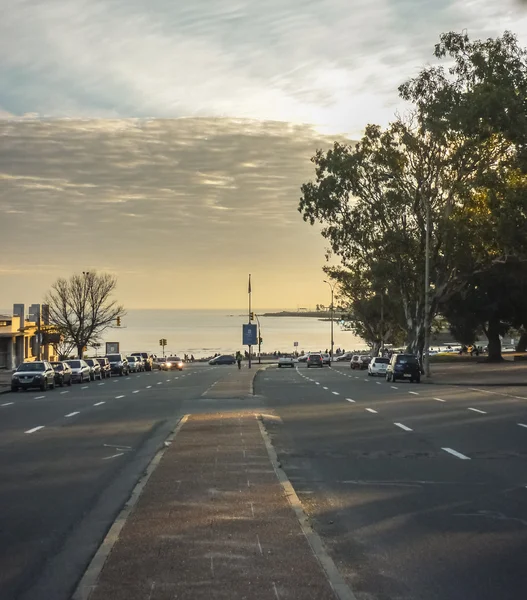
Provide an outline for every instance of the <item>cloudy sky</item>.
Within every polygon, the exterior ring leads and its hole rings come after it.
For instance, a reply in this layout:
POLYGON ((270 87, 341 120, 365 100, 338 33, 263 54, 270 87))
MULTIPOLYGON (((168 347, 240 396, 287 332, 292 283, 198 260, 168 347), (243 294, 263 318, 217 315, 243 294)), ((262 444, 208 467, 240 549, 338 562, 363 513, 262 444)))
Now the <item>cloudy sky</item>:
POLYGON ((119 295, 128 307, 244 307, 247 273, 253 272, 256 305, 268 307, 296 307, 327 301, 328 289, 323 283, 324 243, 317 230, 304 223, 297 211, 300 184, 313 176, 309 159, 317 147, 327 147, 335 139, 356 139, 368 122, 388 123, 396 110, 405 110, 397 96, 397 86, 432 60, 432 49, 442 31, 467 29, 471 37, 495 36, 510 28, 527 47, 527 4, 513 0, 192 0, 4 0, 0 33, 0 306, 37 301, 58 275, 95 268, 119 274, 119 295))

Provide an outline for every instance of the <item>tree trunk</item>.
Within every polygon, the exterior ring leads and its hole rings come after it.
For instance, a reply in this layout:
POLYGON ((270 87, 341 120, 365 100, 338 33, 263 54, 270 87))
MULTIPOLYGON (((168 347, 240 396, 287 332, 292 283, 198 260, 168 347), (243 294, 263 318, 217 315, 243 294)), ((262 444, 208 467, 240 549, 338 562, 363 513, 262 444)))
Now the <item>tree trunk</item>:
POLYGON ((501 353, 500 326, 500 321, 498 317, 494 316, 488 321, 488 327, 486 332, 488 340, 488 362, 499 362, 503 360, 501 353))
POLYGON ((527 331, 524 331, 520 336, 516 349, 517 352, 525 352, 527 349, 527 331))
POLYGON ((84 346, 83 345, 79 345, 77 346, 78 358, 80 359, 84 358, 83 357, 84 346))

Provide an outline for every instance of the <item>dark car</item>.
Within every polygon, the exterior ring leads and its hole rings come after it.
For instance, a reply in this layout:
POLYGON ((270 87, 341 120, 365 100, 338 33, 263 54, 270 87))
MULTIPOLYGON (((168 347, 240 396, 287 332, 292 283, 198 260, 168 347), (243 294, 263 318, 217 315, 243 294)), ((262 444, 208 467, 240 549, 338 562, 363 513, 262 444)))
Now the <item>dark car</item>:
POLYGON ((411 382, 415 382, 420 383, 421 373, 419 362, 416 356, 409 354, 394 354, 391 358, 390 362, 387 367, 386 374, 386 381, 394 382, 398 379, 407 379, 411 382))
POLYGON ((366 370, 371 360, 371 356, 367 355, 361 355, 360 358, 360 369, 362 370, 366 370))
POLYGON ((55 372, 55 384, 62 387, 66 384, 71 387, 72 383, 72 371, 69 365, 66 362, 59 361, 55 362, 50 362, 55 372))
POLYGON ((215 357, 208 361, 208 364, 213 365, 221 365, 223 364, 228 365, 232 365, 236 363, 236 360, 234 356, 230 355, 220 355, 215 357))
POLYGON ((111 373, 119 375, 119 376, 128 375, 129 373, 128 361, 124 355, 120 353, 115 354, 109 354, 105 357, 108 359, 111 369, 111 373))
POLYGON ((140 357, 142 361, 144 370, 147 371, 152 371, 153 367, 153 358, 146 352, 135 352, 131 353, 131 355, 132 356, 140 357))
POLYGON ((49 362, 45 361, 23 362, 15 371, 12 376, 11 390, 16 393, 20 388, 27 389, 36 387, 43 391, 49 388, 53 389, 55 386, 55 371, 49 362))
POLYGON ((90 378, 92 381, 96 379, 102 380, 102 372, 100 363, 96 359, 90 358, 86 358, 85 361, 90 368, 90 378))
POLYGON ((312 366, 317 366, 322 368, 324 363, 322 355, 313 353, 314 354, 309 354, 307 361, 307 366, 308 368, 312 366))
POLYGON ((111 377, 111 367, 109 362, 107 358, 105 357, 96 357, 97 362, 100 364, 101 368, 101 372, 102 378, 111 377))

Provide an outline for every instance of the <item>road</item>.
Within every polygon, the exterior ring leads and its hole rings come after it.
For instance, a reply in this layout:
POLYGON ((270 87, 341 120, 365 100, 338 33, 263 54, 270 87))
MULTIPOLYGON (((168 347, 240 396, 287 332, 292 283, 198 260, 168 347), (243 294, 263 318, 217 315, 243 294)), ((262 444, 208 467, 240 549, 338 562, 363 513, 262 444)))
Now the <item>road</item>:
POLYGON ((506 385, 489 387, 398 383, 392 384, 337 364, 332 367, 314 370, 299 364, 295 369, 268 370, 257 381, 256 391, 283 422, 270 421, 266 424, 284 469, 291 480, 316 531, 321 535, 334 559, 359 600, 496 600, 519 600, 527 597, 527 571, 524 564, 527 553, 527 387, 506 385))
POLYGON ((4 600, 21 599, 66 600, 107 530, 129 495, 131 490, 163 441, 185 411, 195 410, 196 399, 226 372, 220 367, 191 364, 181 373, 151 372, 119 377, 42 392, 30 391, 0 395, 0 598, 4 600))
MULTIPOLYGON (((308 369, 302 364, 292 369, 269 368, 256 376, 255 393, 266 414, 278 416, 264 420, 282 464, 314 526, 358 600, 520 600, 527 596, 527 388, 517 383, 497 386, 388 383, 337 364, 330 368, 308 369)), ((205 392, 215 387, 233 368, 191 364, 181 373, 144 373, 41 393, 33 391, 0 396, 0 592, 2 600, 67 600, 99 544, 152 457, 182 415, 228 407, 228 400, 203 398, 205 392)))

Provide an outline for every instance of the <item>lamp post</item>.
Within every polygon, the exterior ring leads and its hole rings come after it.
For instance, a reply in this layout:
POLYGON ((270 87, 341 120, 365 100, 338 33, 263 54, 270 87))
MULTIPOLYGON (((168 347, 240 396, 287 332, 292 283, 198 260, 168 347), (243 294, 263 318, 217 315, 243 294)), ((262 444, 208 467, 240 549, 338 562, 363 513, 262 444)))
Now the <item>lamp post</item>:
POLYGON ((382 288, 381 291, 381 349, 380 347, 381 356, 384 356, 384 334, 385 336, 384 329, 384 288, 382 288))
POLYGON ((257 321, 258 325, 258 364, 261 364, 261 328, 259 318, 257 314, 255 313, 254 315, 257 321))
MULTIPOLYGON (((425 246, 425 303, 424 325, 425 329, 424 334, 424 348, 423 365, 426 377, 431 378, 429 355, 429 332, 430 328, 429 315, 430 310, 429 301, 429 285, 430 241, 430 201, 428 198, 424 200, 425 204, 425 221, 426 225, 425 246)), ((420 190, 423 188, 420 185, 420 190)))
POLYGON ((334 327, 333 323, 334 319, 333 320, 334 312, 334 305, 333 301, 334 297, 334 288, 336 284, 336 283, 332 285, 326 280, 324 280, 324 283, 328 284, 331 290, 331 304, 330 308, 331 314, 331 346, 330 357, 332 362, 333 360, 334 338, 334 327))

